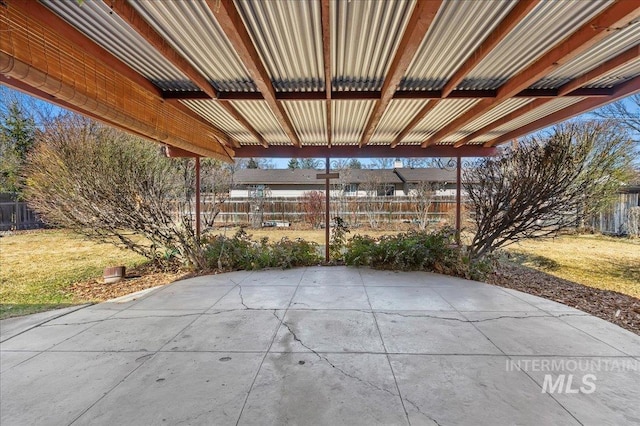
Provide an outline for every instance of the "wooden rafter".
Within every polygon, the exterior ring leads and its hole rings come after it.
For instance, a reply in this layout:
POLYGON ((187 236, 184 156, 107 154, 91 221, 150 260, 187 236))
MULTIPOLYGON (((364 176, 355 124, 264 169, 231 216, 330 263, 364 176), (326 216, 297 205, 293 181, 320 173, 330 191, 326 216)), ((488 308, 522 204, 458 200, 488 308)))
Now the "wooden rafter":
MULTIPOLYGON (((444 86, 441 92, 441 98, 446 98, 453 94, 454 90, 461 81, 465 78, 467 74, 481 62, 537 4, 540 0, 523 0, 518 2, 514 7, 483 42, 467 59, 447 82, 444 86)), ((439 100, 435 100, 423 108, 405 128, 400 134, 392 143, 392 147, 397 146, 402 139, 434 108, 438 105, 439 100)))
POLYGON ((7 0, 0 24, 0 71, 4 76, 20 82, 50 96, 54 102, 73 106, 75 111, 94 117, 101 117, 103 121, 110 123, 152 140, 160 141, 221 159, 229 160, 229 156, 215 138, 227 138, 226 134, 213 126, 207 125, 163 101, 158 90, 145 79, 81 34, 38 3, 11 0, 7 0), (188 127, 186 131, 181 131, 182 127, 188 127))
MULTIPOLYGON (((634 46, 590 71, 566 83, 558 89, 558 95, 576 93, 581 87, 590 82, 598 79, 610 72, 640 57, 640 46, 634 46)), ((555 99, 553 98, 543 98, 534 101, 498 119, 458 141, 454 146, 459 147, 494 129, 515 119, 555 99)), ((609 89, 610 93, 607 97, 608 98, 614 94, 614 89, 609 89)))
MULTIPOLYGON (((135 8, 131 6, 127 0, 111 0, 110 4, 113 10, 170 63, 187 76, 209 99, 216 99, 218 94, 214 86, 193 66, 178 52, 139 14, 135 8)), ((264 139, 242 115, 231 105, 225 102, 220 104, 228 113, 251 133, 259 142, 262 146, 268 146, 264 139)), ((240 145, 236 142, 231 144, 238 147, 240 145)))
POLYGON ((326 117, 327 139, 327 144, 330 148, 332 144, 332 107, 331 103, 332 87, 332 76, 331 53, 331 35, 330 22, 331 18, 330 11, 330 0, 321 0, 321 16, 322 38, 324 70, 326 105, 326 117))
POLYGON ((220 27, 223 31, 244 65, 282 128, 294 145, 300 147, 301 143, 293 125, 282 105, 278 101, 275 91, 267 71, 264 66, 238 11, 232 0, 207 0, 207 4, 214 15, 220 27))
POLYGON ((442 3, 442 0, 420 0, 416 4, 395 54, 383 83, 380 98, 376 103, 361 137, 360 146, 367 145, 376 128, 393 97, 400 82, 421 44, 442 3))
POLYGON ((558 91, 558 96, 564 96, 599 78, 615 69, 625 65, 639 58, 640 56, 640 45, 636 45, 613 58, 607 61, 579 77, 574 79, 560 87, 558 91))
POLYGON ((485 143, 484 147, 493 147, 497 145, 517 138, 540 129, 550 126, 577 115, 585 113, 602 106, 608 103, 613 102, 638 92, 640 92, 640 75, 626 82, 620 84, 614 88, 614 95, 604 101, 602 98, 589 98, 542 118, 485 143))
POLYGON ((500 87, 495 98, 482 100, 469 110, 434 134, 421 145, 425 147, 436 143, 492 109, 497 104, 525 89, 552 71, 573 59, 611 34, 611 29, 624 28, 640 16, 640 9, 635 1, 620 1, 613 4, 546 53, 533 63, 517 74, 500 87))
POLYGON ((473 53, 466 60, 458 69, 445 85, 442 90, 442 97, 446 98, 463 80, 467 75, 471 71, 511 32, 541 0, 520 0, 473 53))

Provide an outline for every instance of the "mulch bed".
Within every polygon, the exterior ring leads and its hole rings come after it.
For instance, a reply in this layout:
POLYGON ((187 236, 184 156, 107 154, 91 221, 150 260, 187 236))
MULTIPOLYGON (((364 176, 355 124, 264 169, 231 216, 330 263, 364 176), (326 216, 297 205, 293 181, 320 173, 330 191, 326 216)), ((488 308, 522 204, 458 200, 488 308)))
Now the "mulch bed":
POLYGON ((497 271, 487 278, 487 282, 495 285, 520 291, 564 304, 601 318, 640 335, 640 299, 613 291, 597 289, 572 282, 520 265, 509 262, 500 262, 497 271))
POLYGON ((188 278, 197 275, 191 272, 182 271, 178 269, 168 270, 163 270, 151 265, 144 265, 130 270, 127 269, 125 279, 117 283, 106 284, 102 278, 92 279, 72 284, 69 289, 78 301, 87 301, 100 302, 115 298, 156 286, 165 285, 175 281, 188 278))

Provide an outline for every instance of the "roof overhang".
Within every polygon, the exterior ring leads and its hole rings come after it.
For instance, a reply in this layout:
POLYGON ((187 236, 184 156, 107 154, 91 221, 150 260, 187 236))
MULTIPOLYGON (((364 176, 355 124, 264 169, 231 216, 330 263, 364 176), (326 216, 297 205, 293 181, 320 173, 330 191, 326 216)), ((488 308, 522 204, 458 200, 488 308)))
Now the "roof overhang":
POLYGON ((391 0, 383 2, 353 2, 346 0, 302 0, 277 2, 218 0, 179 2, 110 0, 106 1, 0 0, 0 83, 183 151, 171 151, 228 160, 237 157, 458 157, 494 155, 495 146, 640 91, 640 3, 633 1, 577 0, 558 3, 535 0, 484 2, 462 2, 451 0, 391 0))

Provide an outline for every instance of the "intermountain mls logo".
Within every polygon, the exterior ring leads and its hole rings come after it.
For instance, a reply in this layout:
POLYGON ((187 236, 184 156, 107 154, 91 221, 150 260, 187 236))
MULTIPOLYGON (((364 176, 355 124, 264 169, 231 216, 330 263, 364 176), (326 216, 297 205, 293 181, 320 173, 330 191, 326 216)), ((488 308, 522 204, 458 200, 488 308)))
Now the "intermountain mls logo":
POLYGON ((521 371, 527 373, 539 383, 541 378, 541 392, 552 394, 590 394, 595 392, 597 388, 597 383, 599 372, 604 375, 608 372, 619 372, 640 371, 640 361, 627 358, 623 359, 610 358, 606 359, 575 359, 544 358, 540 359, 520 359, 514 360, 510 359, 506 361, 506 372, 521 371))

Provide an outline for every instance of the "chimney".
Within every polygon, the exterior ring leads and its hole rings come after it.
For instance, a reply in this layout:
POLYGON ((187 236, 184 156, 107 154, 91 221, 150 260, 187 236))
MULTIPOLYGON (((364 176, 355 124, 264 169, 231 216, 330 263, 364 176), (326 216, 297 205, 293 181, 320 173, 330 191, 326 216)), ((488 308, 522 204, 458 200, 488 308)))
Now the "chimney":
POLYGON ((394 162, 394 168, 403 168, 403 163, 401 159, 396 158, 394 162))

